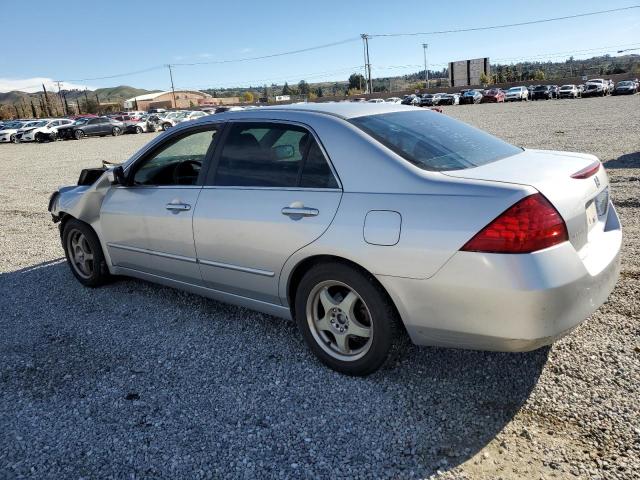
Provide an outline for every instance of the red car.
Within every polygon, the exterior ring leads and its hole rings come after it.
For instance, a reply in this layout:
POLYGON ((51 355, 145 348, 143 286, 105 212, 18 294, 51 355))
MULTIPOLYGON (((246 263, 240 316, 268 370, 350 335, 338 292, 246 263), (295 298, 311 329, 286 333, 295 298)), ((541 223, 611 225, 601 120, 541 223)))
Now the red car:
POLYGON ((505 92, 500 89, 494 88, 485 92, 481 100, 481 103, 497 103, 505 101, 505 92))

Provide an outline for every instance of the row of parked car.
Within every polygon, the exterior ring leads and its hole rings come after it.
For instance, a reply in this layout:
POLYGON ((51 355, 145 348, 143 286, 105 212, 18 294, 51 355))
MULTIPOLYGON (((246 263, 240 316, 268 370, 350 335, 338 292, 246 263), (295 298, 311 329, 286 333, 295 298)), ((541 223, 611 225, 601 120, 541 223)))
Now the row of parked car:
POLYGON ((419 106, 429 106, 488 103, 493 103, 513 101, 542 100, 564 98, 577 98, 595 96, 634 94, 640 91, 640 83, 638 79, 621 81, 614 85, 613 81, 602 79, 592 79, 581 85, 569 84, 560 86, 556 85, 543 85, 517 86, 504 90, 499 88, 483 89, 465 89, 457 93, 428 93, 420 95, 416 94, 406 95, 401 99, 397 97, 392 97, 388 99, 371 99, 370 102, 388 102, 419 106))
POLYGON ((78 140, 88 136, 116 136, 127 133, 133 133, 137 134, 162 130, 166 130, 182 122, 196 119, 210 114, 219 113, 223 111, 243 109, 248 107, 225 107, 214 108, 204 111, 166 111, 158 109, 147 112, 138 111, 122 112, 106 116, 86 115, 73 116, 68 118, 57 118, 30 120, 19 120, 0 122, 0 143, 45 142, 73 139, 78 140))

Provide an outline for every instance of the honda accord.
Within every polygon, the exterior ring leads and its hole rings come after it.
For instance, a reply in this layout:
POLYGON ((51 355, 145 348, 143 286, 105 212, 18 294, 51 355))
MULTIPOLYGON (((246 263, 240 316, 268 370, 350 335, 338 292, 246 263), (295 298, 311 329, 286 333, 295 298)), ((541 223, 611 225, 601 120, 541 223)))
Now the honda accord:
POLYGON ((594 155, 519 148, 440 113, 389 103, 330 103, 271 107, 225 113, 182 123, 155 138, 121 166, 84 170, 76 186, 63 187, 51 196, 49 210, 60 225, 61 240, 71 271, 84 286, 97 287, 114 275, 129 276, 182 289, 278 316, 294 319, 312 352, 329 367, 350 375, 367 375, 382 366, 399 335, 408 335, 415 344, 504 351, 525 351, 549 344, 581 323, 605 301, 618 279, 621 225, 610 199, 608 176, 594 155))

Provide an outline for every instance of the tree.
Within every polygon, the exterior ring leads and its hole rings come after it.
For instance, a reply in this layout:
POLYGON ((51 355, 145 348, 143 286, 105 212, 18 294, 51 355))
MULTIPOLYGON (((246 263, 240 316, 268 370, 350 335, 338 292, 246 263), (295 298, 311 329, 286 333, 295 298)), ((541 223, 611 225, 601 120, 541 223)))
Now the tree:
POLYGON ((250 92, 244 92, 242 95, 243 101, 248 103, 252 103, 254 100, 254 95, 250 92))
POLYGON ((483 86, 485 86, 490 83, 490 80, 486 73, 482 72, 480 76, 480 81, 483 86))
POLYGON ((317 97, 323 97, 323 92, 322 87, 317 87, 315 93, 317 97))
POLYGON ((291 95, 292 92, 290 87, 289 87, 287 82, 285 82, 283 87, 282 90, 282 95, 291 95))
POLYGON ((351 74, 348 80, 349 86, 348 85, 349 90, 357 89, 358 90, 362 90, 366 85, 366 81, 363 75, 358 73, 354 73, 352 74, 351 74))
POLYGON ((265 83, 263 92, 263 96, 266 102, 267 100, 268 102, 269 95, 269 91, 267 86, 265 83))
POLYGON ((306 81, 302 80, 298 83, 298 88, 299 94, 303 95, 307 95, 310 93, 310 89, 309 85, 306 81))
POLYGON ((543 70, 537 69, 534 73, 533 79, 537 81, 541 81, 545 80, 545 74, 543 70))

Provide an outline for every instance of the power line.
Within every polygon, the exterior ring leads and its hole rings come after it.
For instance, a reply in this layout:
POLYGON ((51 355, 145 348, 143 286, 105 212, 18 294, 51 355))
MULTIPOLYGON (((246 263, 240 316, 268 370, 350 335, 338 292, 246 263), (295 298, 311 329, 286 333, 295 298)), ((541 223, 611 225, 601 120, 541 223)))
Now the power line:
POLYGON ((221 60, 186 63, 172 63, 172 66, 190 66, 207 65, 220 64, 235 63, 259 60, 272 58, 296 54, 328 48, 353 42, 359 40, 361 37, 354 37, 338 41, 306 48, 283 52, 260 56, 221 60))
POLYGON ((536 24, 584 17, 623 11, 640 8, 640 4, 631 6, 585 13, 564 16, 516 23, 477 27, 425 32, 399 33, 367 34, 369 38, 376 37, 393 37, 408 36, 431 35, 457 33, 486 30, 506 28, 536 24))
POLYGON ((98 80, 109 79, 139 74, 161 69, 166 68, 166 65, 161 65, 159 66, 155 66, 140 70, 129 72, 99 77, 88 78, 80 79, 72 79, 58 80, 61 82, 81 82, 98 80))

